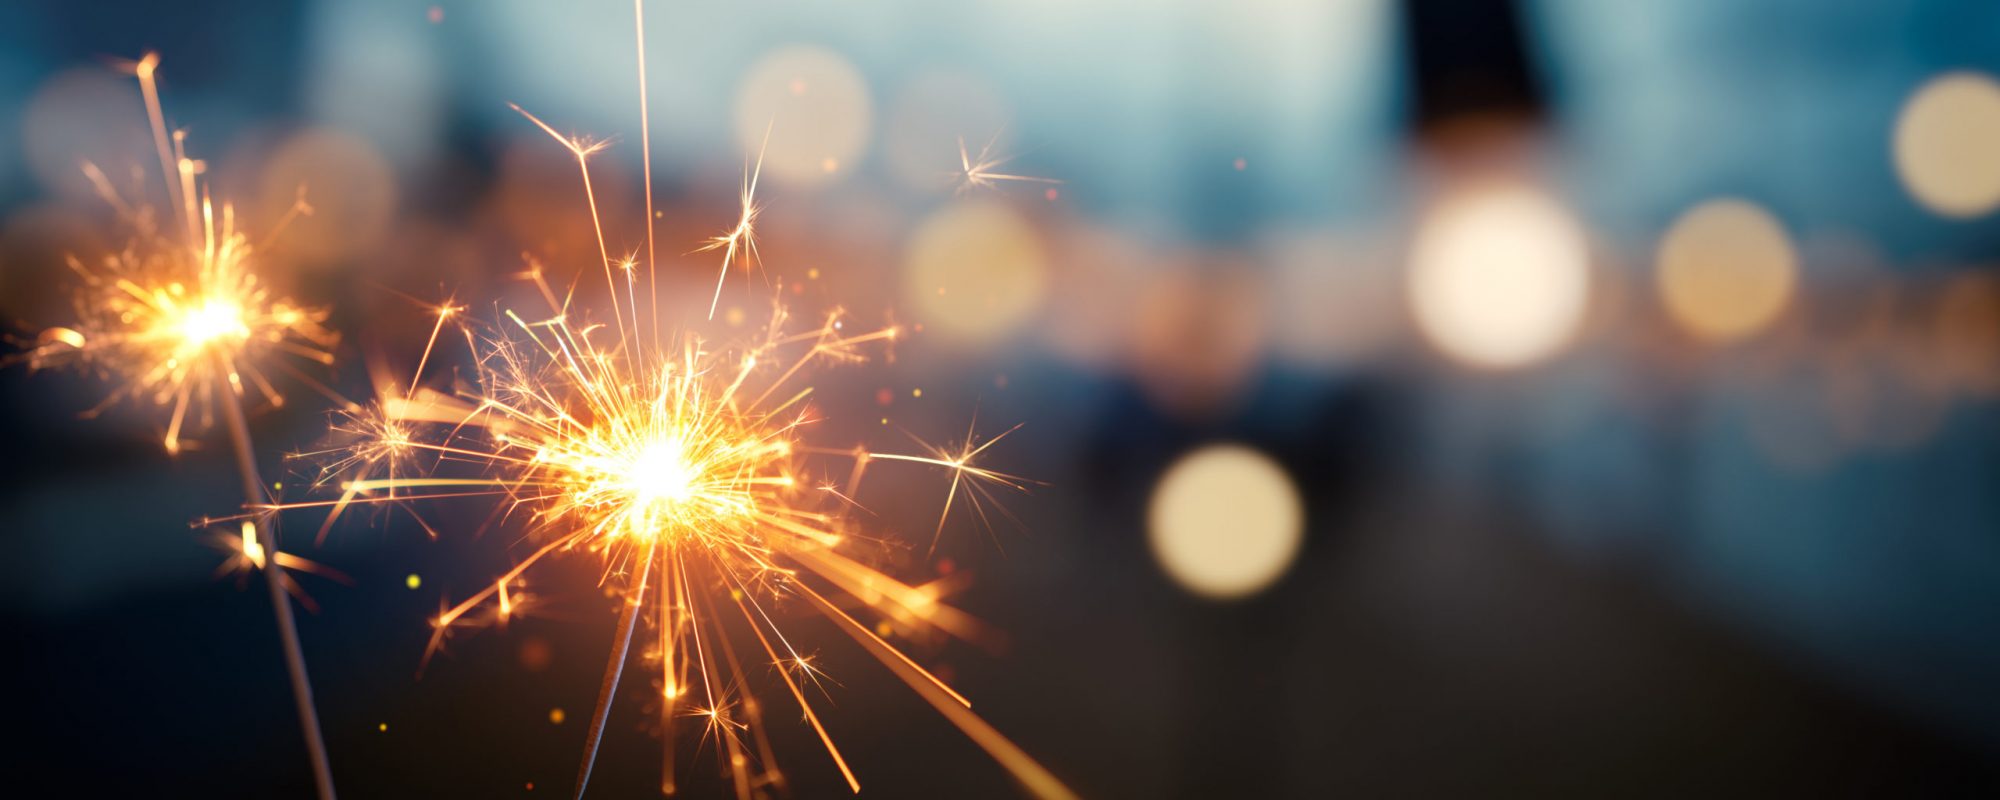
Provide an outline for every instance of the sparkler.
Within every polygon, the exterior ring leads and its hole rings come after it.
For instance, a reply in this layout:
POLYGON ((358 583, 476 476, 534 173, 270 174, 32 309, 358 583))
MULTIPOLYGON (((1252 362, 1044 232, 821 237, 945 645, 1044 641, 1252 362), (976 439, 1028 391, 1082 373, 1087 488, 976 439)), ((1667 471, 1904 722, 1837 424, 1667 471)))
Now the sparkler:
MULTIPOLYGON (((287 359, 330 365, 337 336, 322 325, 327 313, 279 297, 260 279, 254 255, 257 248, 238 227, 233 206, 215 203, 202 180, 204 164, 186 155, 184 131, 167 131, 156 79, 159 56, 150 52, 130 67, 139 82, 166 189, 170 217, 164 230, 152 204, 124 199, 98 167, 86 162, 82 168, 101 197, 131 226, 134 236, 126 247, 93 266, 71 257, 68 263, 82 281, 73 298, 76 325, 45 329, 25 357, 31 369, 71 363, 121 381, 102 403, 85 414, 90 417, 121 401, 138 400, 170 411, 163 443, 168 453, 178 453, 191 443, 182 436, 192 428, 209 429, 220 416, 233 448, 247 506, 266 503, 242 404, 251 391, 275 407, 285 402, 264 370, 275 369, 339 399, 287 359)), ((263 568, 276 617, 292 689, 321 798, 334 797, 328 763, 288 594, 296 588, 285 569, 316 571, 317 565, 279 551, 273 518, 255 515, 241 520, 241 538, 224 533, 233 552, 228 568, 263 568)), ((302 193, 271 233, 310 210, 302 193)))
MULTIPOLYGON (((943 514, 962 490, 1024 489, 1022 480, 974 464, 992 440, 918 456, 810 446, 812 369, 865 359, 864 348, 893 342, 902 332, 893 326, 852 332, 837 310, 802 331, 789 331, 789 312, 775 302, 762 334, 745 343, 711 344, 690 333, 661 333, 648 173, 646 267, 610 257, 591 183, 590 159, 604 144, 563 134, 526 111, 520 112, 569 151, 579 166, 613 312, 609 320, 593 320, 552 289, 539 263, 524 272, 547 304, 547 314, 526 318, 509 309, 491 326, 474 326, 446 303, 419 360, 428 364, 448 321, 455 323, 475 357, 473 375, 448 392, 423 386, 421 366, 406 389, 399 382, 350 428, 378 432, 344 454, 322 482, 339 484, 338 500, 304 503, 341 510, 368 503, 406 503, 440 497, 493 496, 512 515, 523 517, 532 550, 488 586, 435 616, 425 664, 457 629, 504 623, 524 612, 524 574, 543 559, 562 554, 586 554, 603 564, 602 581, 621 601, 615 633, 577 776, 577 796, 584 793, 639 622, 655 635, 641 650, 653 671, 664 751, 661 791, 676 792, 675 729, 680 717, 696 717, 739 798, 783 784, 764 726, 764 705, 751 691, 745 667, 765 659, 851 789, 861 786, 810 696, 822 677, 812 658, 778 623, 784 605, 802 605, 827 618, 1041 797, 1073 796, 1059 780, 970 710, 970 701, 884 638, 897 630, 978 639, 985 629, 967 614, 943 602, 943 583, 907 584, 866 564, 853 551, 862 538, 845 513, 870 461, 890 460, 948 469, 953 477, 943 514), (813 478, 820 459, 851 461, 846 487, 813 478), (437 465, 429 474, 391 473, 419 455, 437 465)), ((755 253, 755 166, 746 170, 738 225, 706 246, 724 252, 723 278, 732 262, 755 253)), ((644 3, 634 0, 643 83, 644 3)), ((646 104, 641 88, 641 139, 650 163, 646 104)))

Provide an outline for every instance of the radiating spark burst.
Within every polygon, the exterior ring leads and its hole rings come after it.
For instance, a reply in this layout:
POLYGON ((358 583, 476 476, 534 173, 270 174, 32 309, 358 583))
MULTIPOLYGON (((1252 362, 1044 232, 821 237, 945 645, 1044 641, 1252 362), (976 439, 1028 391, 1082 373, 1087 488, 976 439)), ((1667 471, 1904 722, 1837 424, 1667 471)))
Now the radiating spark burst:
MULTIPOLYGON (((851 332, 839 311, 806 330, 789 331, 787 310, 775 303, 761 335, 747 342, 709 343, 690 333, 661 333, 648 174, 646 270, 632 257, 612 259, 591 185, 591 163, 603 143, 566 135, 524 110, 520 113, 566 148, 578 163, 612 309, 610 320, 592 320, 554 292, 537 263, 522 275, 539 289, 548 311, 524 317, 510 310, 489 327, 454 317, 475 357, 473 374, 446 392, 422 386, 421 369, 406 390, 391 390, 351 428, 383 431, 339 456, 354 476, 339 483, 340 499, 300 504, 342 508, 450 497, 491 496, 523 523, 532 549, 488 586, 436 615, 425 664, 457 629, 502 623, 522 613, 524 573, 554 554, 584 554, 602 563, 602 583, 621 601, 617 627, 579 772, 577 794, 585 789, 639 619, 657 637, 642 649, 654 673, 664 757, 661 790, 676 791, 675 733, 681 718, 694 718, 740 798, 783 786, 750 677, 760 660, 770 668, 852 790, 861 786, 810 695, 825 690, 815 660, 778 623, 781 605, 807 605, 853 639, 1040 797, 1072 797, 1061 782, 970 710, 970 702, 856 616, 893 631, 978 640, 991 635, 977 620, 944 602, 947 581, 911 586, 863 562, 856 545, 865 541, 846 515, 864 464, 873 459, 919 463, 950 470, 955 498, 964 486, 1021 486, 1020 480, 973 464, 985 444, 922 455, 883 454, 806 444, 817 419, 808 402, 814 368, 865 359, 864 348, 892 343, 901 333, 895 326, 851 332), (815 481, 821 459, 854 460, 847 493, 815 481), (392 474, 393 466, 414 454, 428 456, 424 474, 392 474)), ((702 248, 724 252, 723 276, 736 259, 754 260, 756 166, 744 177, 739 224, 702 248)), ((419 363, 428 363, 450 313, 442 308, 419 363)), ((635 0, 643 80, 643 6, 635 0)), ((646 106, 641 92, 642 147, 649 149, 646 106)))
MULTIPOLYGON (((92 416, 121 401, 135 399, 171 409, 163 441, 169 453, 183 450, 186 430, 213 426, 221 385, 237 396, 253 390, 272 406, 285 401, 264 370, 276 369, 329 394, 325 387, 286 359, 330 364, 337 335, 323 326, 327 313, 276 295, 258 273, 254 245, 239 227, 232 204, 217 205, 200 179, 205 165, 186 156, 184 133, 166 131, 156 87, 157 54, 148 54, 132 66, 141 84, 166 183, 173 229, 164 229, 152 205, 126 199, 93 163, 81 165, 96 190, 131 228, 132 238, 124 248, 91 265, 71 256, 67 262, 82 281, 73 296, 75 324, 45 329, 25 357, 32 369, 73 363, 119 381, 102 404, 86 413, 92 416)), ((309 209, 302 192, 272 234, 309 209)))
POLYGON ((1049 178, 999 172, 1015 156, 994 156, 993 151, 1000 134, 996 133, 980 150, 976 158, 971 155, 963 136, 957 140, 962 163, 958 175, 960 193, 981 189, 995 188, 1002 182, 1036 183, 1054 185, 1060 185, 1063 181, 1049 178))
MULTIPOLYGON (((170 454, 184 449, 183 431, 225 422, 245 494, 246 513, 197 524, 231 523, 241 531, 214 530, 214 541, 229 554, 219 571, 244 575, 261 570, 265 576, 319 797, 334 798, 331 775, 289 599, 293 594, 312 607, 290 572, 312 572, 343 580, 338 573, 280 550, 256 464, 242 405, 252 390, 274 407, 285 401, 264 370, 282 371, 345 405, 351 405, 292 363, 295 359, 330 365, 337 336, 323 325, 328 313, 276 295, 260 275, 255 246, 239 227, 232 204, 216 204, 202 178, 205 164, 188 156, 184 131, 168 130, 157 86, 158 55, 150 52, 129 66, 140 86, 165 190, 165 223, 141 180, 128 201, 94 163, 81 166, 95 190, 132 231, 127 246, 92 266, 72 256, 67 262, 82 280, 73 297, 75 324, 45 329, 24 357, 31 369, 70 363, 118 381, 115 389, 87 417, 129 398, 171 409, 162 443, 170 454)), ((299 215, 311 213, 302 190, 266 238, 275 235, 299 215)))

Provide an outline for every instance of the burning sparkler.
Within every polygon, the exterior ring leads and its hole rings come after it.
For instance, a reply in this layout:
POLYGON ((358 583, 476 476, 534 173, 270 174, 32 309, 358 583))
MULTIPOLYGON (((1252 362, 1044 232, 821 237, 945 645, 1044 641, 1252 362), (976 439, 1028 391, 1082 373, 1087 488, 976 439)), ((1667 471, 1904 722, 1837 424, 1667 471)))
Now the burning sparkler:
MULTIPOLYGON (((158 54, 149 53, 130 67, 140 86, 165 184, 169 219, 164 229, 151 203, 126 199, 96 165, 85 163, 82 168, 100 195, 130 226, 134 236, 125 248, 95 264, 69 259, 82 284, 74 295, 75 325, 45 329, 25 356, 31 368, 74 364, 120 381, 118 385, 87 417, 125 400, 138 400, 170 411, 163 443, 170 454, 189 446, 186 431, 212 427, 219 415, 233 446, 247 505, 266 503, 242 406, 252 392, 274 407, 285 402, 265 371, 276 369, 332 397, 333 392, 298 368, 291 359, 329 365, 337 336, 322 325, 327 313, 277 296, 260 278, 254 256, 257 248, 238 227, 234 208, 226 202, 218 207, 202 181, 203 163, 186 155, 184 131, 167 129, 157 87, 158 54)), ((295 698, 321 798, 333 798, 331 778, 288 595, 295 587, 285 570, 321 571, 312 563, 278 550, 273 519, 255 515, 241 520, 241 535, 222 534, 232 555, 225 569, 263 569, 276 616, 295 698)), ((271 233, 309 210, 302 193, 271 233)))
MULTIPOLYGON (((944 514, 963 488, 1024 487, 1020 480, 973 464, 990 441, 918 456, 810 446, 812 387, 804 381, 816 366, 862 360, 864 348, 894 341, 902 332, 893 326, 852 332, 838 311, 805 330, 789 331, 787 310, 775 303, 762 336, 743 344, 711 344, 692 334, 660 333, 649 175, 646 268, 609 256, 590 180, 590 159, 603 145, 565 134, 521 111, 576 157, 596 233, 613 315, 594 321, 551 288, 543 269, 533 262, 522 277, 537 286, 548 312, 524 317, 510 310, 492 327, 477 327, 445 305, 422 353, 427 364, 449 319, 459 327, 476 357, 473 375, 447 392, 425 387, 420 372, 405 390, 399 381, 354 428, 378 433, 347 452, 335 471, 340 499, 302 504, 344 509, 363 504, 488 495, 525 520, 533 549, 490 585, 437 615, 426 662, 456 629, 503 622, 521 613, 523 573, 556 554, 587 554, 603 564, 603 581, 621 601, 617 627, 579 768, 577 795, 585 790, 636 628, 643 618, 657 637, 641 650, 654 672, 665 759, 661 790, 671 795, 677 788, 674 737, 678 718, 696 717, 740 798, 783 782, 764 730, 763 705, 751 697, 745 666, 767 660, 851 789, 861 786, 810 697, 819 670, 778 623, 781 605, 809 606, 851 637, 1040 797, 1071 797, 1061 782, 969 709, 971 702, 884 638, 896 629, 979 638, 980 623, 943 602, 943 584, 905 584, 853 556, 859 536, 844 512, 870 460, 913 462, 950 470, 953 483, 944 514), (816 481, 818 459, 852 460, 847 487, 816 481), (428 474, 390 474, 416 454, 438 465, 428 474), (737 649, 754 640, 747 659, 737 649)), ((730 261, 754 252, 755 167, 746 171, 738 227, 708 243, 730 261)), ((634 0, 643 83, 643 2, 634 0)), ((640 140, 649 150, 643 89, 640 140)))

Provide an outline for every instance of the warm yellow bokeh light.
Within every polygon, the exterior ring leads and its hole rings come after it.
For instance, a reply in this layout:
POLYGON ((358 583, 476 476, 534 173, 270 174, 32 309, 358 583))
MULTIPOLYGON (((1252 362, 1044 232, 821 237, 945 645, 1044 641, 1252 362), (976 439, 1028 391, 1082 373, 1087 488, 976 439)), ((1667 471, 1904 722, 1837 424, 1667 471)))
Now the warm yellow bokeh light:
POLYGON ((764 153, 764 174, 781 182, 812 186, 851 169, 859 160, 870 133, 872 111, 870 94, 860 73, 845 58, 821 47, 799 46, 780 49, 762 58, 751 68, 739 86, 735 108, 735 127, 739 143, 749 154, 764 153))
POLYGON ((1763 329, 1784 309, 1794 292, 1798 271, 1795 251, 1781 224, 1763 208, 1735 198, 1707 201, 1680 216, 1662 239, 1658 248, 1656 279, 1665 306, 1677 323, 1703 338, 1716 341, 1735 341, 1763 329))
POLYGON ((1293 563, 1302 541, 1304 513, 1301 498, 1286 472, 1266 455, 1241 445, 1216 445, 1186 455, 1168 469, 1153 492, 1148 515, 1149 540, 1154 555, 1168 575, 1187 590, 1212 599, 1236 599, 1255 594, 1275 582, 1293 563))
POLYGON ((1970 72, 1955 72, 1936 77, 1920 87, 1904 107, 1896 125, 1893 148, 1896 170, 1906 188, 1924 207, 1943 216, 1959 218, 1982 216, 2000 206, 2000 82, 1985 74, 1970 72))
POLYGON ((1006 205, 996 201, 973 201, 957 203, 927 218, 912 236, 905 255, 904 296, 919 312, 928 328, 963 342, 988 343, 1012 331, 1041 305, 1048 279, 1045 250, 1038 232, 1027 219, 1006 205))
POLYGON ((1451 357, 1475 366, 1499 368, 1520 367, 1551 355, 1571 338, 1583 318, 1589 287, 1587 246, 1577 223, 1555 201, 1529 186, 1493 185, 1464 191, 1445 199, 1422 223, 1412 250, 1408 289, 1414 318, 1432 343, 1451 357))

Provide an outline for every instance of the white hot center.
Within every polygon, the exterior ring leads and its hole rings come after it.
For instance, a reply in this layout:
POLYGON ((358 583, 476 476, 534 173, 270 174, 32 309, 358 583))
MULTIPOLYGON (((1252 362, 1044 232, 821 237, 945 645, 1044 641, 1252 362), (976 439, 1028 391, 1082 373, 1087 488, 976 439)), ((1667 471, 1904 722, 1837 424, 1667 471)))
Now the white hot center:
POLYGON ((243 337, 249 334, 239 307, 227 302, 219 300, 209 300, 182 316, 180 324, 181 337, 189 344, 198 347, 227 336, 243 337))
POLYGON ((684 445, 678 438, 666 438, 651 443, 644 447, 631 463, 629 475, 630 485, 636 499, 643 504, 659 502, 675 503, 687 500, 694 493, 695 470, 687 464, 684 445))

